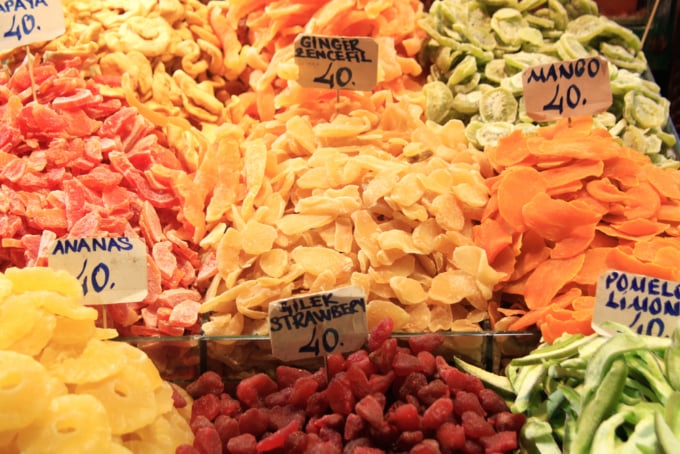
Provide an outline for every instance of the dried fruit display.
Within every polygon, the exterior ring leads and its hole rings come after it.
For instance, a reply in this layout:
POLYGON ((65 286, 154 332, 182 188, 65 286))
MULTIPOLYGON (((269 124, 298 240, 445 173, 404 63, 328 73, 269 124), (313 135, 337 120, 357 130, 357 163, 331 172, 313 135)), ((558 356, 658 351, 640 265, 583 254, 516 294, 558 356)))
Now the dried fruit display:
POLYGON ((371 331, 366 349, 345 355, 333 354, 327 357, 326 366, 314 371, 282 365, 271 376, 261 372, 243 379, 230 391, 216 372, 206 372, 186 387, 193 399, 190 425, 195 435, 194 444, 178 447, 177 454, 207 453, 293 452, 366 453, 407 452, 414 453, 465 452, 512 452, 518 448, 518 434, 525 421, 524 415, 511 413, 505 400, 493 390, 485 387, 480 379, 448 364, 443 357, 432 353, 444 341, 441 335, 433 333, 410 337, 406 345, 400 346, 392 335, 393 321, 384 318, 371 331))
POLYGON ((154 364, 142 351, 126 343, 109 340, 117 335, 116 330, 96 328, 97 310, 82 305, 82 291, 77 280, 64 271, 55 271, 45 267, 31 267, 23 269, 11 268, 0 274, 0 435, 0 451, 10 453, 76 452, 100 450, 109 453, 152 452, 174 452, 176 447, 194 441, 188 421, 191 397, 179 387, 163 380, 154 364))
POLYGON ((119 99, 102 94, 114 79, 83 78, 82 63, 78 58, 57 63, 43 62, 36 58, 0 75, 2 106, 0 110, 0 159, 2 163, 0 174, 0 238, 0 271, 12 267, 46 266, 51 243, 58 238, 109 236, 127 236, 144 239, 147 246, 148 296, 140 303, 106 305, 108 318, 121 335, 181 335, 200 330, 196 306, 201 296, 195 285, 201 264, 195 237, 197 230, 192 217, 186 214, 182 201, 191 190, 186 168, 153 124, 119 99))

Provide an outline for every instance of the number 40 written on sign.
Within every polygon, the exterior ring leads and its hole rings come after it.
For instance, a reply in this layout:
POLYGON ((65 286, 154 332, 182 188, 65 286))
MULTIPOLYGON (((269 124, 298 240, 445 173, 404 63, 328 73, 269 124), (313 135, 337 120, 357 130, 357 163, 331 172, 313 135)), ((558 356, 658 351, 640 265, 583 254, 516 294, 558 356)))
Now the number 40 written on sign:
POLYGON ((90 284, 94 293, 100 293, 106 289, 115 287, 115 283, 110 282, 110 276, 111 274, 108 266, 104 263, 100 262, 93 267, 92 270, 88 270, 88 260, 85 259, 82 267, 76 278, 81 282, 84 295, 87 295, 90 290, 90 284))
POLYGON ((323 74, 313 79, 314 82, 327 84, 331 90, 337 85, 340 89, 346 87, 352 80, 353 75, 351 69, 343 66, 332 72, 333 66, 333 62, 331 62, 323 74))
POLYGON ((339 343, 339 334, 337 330, 333 328, 327 328, 322 332, 320 336, 317 336, 317 326, 314 326, 312 331, 311 338, 308 343, 299 348, 299 353, 312 353, 316 356, 320 355, 320 344, 323 344, 324 352, 327 353, 331 353, 335 350, 339 343))
MULTIPOLYGON (((30 35, 36 28, 36 24, 35 17, 31 14, 23 14, 20 19, 17 19, 17 15, 15 13, 12 17, 11 24, 8 30, 4 32, 3 37, 7 38, 16 37, 17 41, 21 41, 22 37, 30 35)), ((37 30, 40 30, 40 26, 37 26, 37 30)))

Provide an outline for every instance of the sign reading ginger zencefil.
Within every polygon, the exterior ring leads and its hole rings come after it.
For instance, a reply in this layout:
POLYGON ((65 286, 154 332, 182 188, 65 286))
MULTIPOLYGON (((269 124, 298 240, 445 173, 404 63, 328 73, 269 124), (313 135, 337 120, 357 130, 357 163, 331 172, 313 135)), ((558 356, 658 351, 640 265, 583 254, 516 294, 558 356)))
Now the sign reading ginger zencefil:
POLYGON ((65 32, 65 24, 63 8, 60 0, 0 0, 0 50, 7 50, 37 42, 50 40, 61 35, 65 32))
POLYGON ((270 303, 268 311, 272 354, 283 361, 289 361, 322 356, 333 353, 355 351, 364 345, 368 336, 365 295, 361 287, 351 286, 324 292, 302 295, 277 301, 270 303))
POLYGON ((593 329, 600 334, 610 335, 615 334, 600 325, 605 321, 612 321, 629 327, 636 332, 640 334, 662 337, 670 337, 680 317, 680 283, 653 277, 614 270, 610 270, 599 277, 596 292, 596 299, 592 323, 593 329))
POLYGON ((106 304, 142 301, 146 297, 148 290, 146 252, 145 244, 142 239, 126 237, 101 237, 97 238, 69 238, 55 241, 51 247, 47 265, 55 269, 64 269, 77 278, 82 285, 85 305, 106 304))
POLYGON ((328 36, 303 34, 297 36, 294 46, 295 50, 295 61, 299 68, 298 83, 304 87, 313 88, 341 89, 363 91, 371 91, 377 83, 378 45, 374 39, 367 37, 328 36))
POLYGON ((571 117, 592 115, 606 111, 612 103, 612 97, 608 65, 607 61, 599 56, 535 66, 525 69, 522 75, 523 88, 527 115, 537 121, 548 121, 571 117))

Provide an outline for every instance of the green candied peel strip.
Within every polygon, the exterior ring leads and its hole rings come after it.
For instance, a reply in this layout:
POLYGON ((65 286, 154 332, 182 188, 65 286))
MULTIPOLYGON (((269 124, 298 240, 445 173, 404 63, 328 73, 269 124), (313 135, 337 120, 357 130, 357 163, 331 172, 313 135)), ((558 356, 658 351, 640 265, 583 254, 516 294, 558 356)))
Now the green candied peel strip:
MULTIPOLYGON (((676 147, 678 142, 669 122, 669 101, 662 96, 659 86, 649 77, 648 65, 637 35, 629 29, 599 14, 594 0, 437 0, 418 22, 430 37, 423 48, 421 60, 432 65, 426 85, 442 81, 453 94, 463 93, 467 94, 502 87, 511 92, 518 101, 522 96, 521 71, 528 66, 595 55, 599 55, 608 60, 613 100, 608 112, 614 116, 615 122, 595 124, 606 128, 623 144, 649 156, 656 166, 680 168, 676 147), (468 57, 474 58, 475 67, 473 73, 471 61, 468 57)), ((516 129, 527 130, 526 125, 540 125, 518 109, 509 127, 498 124, 484 128, 484 123, 498 123, 497 119, 485 119, 468 103, 476 94, 442 106, 441 92, 426 89, 426 93, 436 95, 437 99, 429 103, 428 119, 440 123, 456 118, 465 122, 471 145, 481 150, 516 129)))
POLYGON ((611 337, 599 335, 566 334, 551 344, 543 343, 526 356, 513 359, 506 368, 505 373, 516 394, 515 402, 510 406, 512 411, 525 413, 528 421, 520 434, 523 451, 528 453, 555 452, 573 453, 632 452, 677 454, 680 450, 680 392, 671 387, 671 375, 675 369, 667 367, 680 359, 676 355, 680 346, 680 322, 669 339, 636 334, 628 326, 606 321, 605 326, 615 333, 611 337))

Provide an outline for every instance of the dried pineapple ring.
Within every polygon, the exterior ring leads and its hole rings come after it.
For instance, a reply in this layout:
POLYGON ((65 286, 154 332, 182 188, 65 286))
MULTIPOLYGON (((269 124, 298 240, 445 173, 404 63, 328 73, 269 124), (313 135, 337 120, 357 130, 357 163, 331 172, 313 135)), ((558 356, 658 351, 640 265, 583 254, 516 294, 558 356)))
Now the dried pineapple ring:
POLYGON ((68 394, 53 399, 47 408, 46 413, 34 424, 19 433, 17 443, 23 454, 41 454, 47 451, 53 453, 98 452, 100 447, 110 443, 111 435, 105 408, 96 398, 88 395, 80 395, 68 394))
POLYGON ((79 282, 70 274, 64 270, 55 270, 45 267, 29 267, 25 268, 10 268, 5 271, 5 277, 9 279, 13 284, 12 293, 23 293, 29 291, 35 291, 39 290, 52 292, 69 297, 79 301, 82 296, 82 288, 79 282))
POLYGON ((122 350, 113 342, 91 339, 79 355, 77 348, 71 349, 69 353, 62 353, 66 350, 61 346, 56 349, 47 346, 41 357, 41 362, 52 374, 68 384, 81 384, 101 381, 119 372, 128 361, 122 350), (54 355, 54 350, 58 351, 54 355))
POLYGON ((124 342, 116 342, 115 344, 123 353, 127 359, 127 365, 131 366, 144 373, 145 377, 147 378, 152 389, 156 389, 165 383, 161 377, 159 372, 155 365, 143 350, 140 349, 124 342))
POLYGON ((38 329, 32 329, 30 332, 8 347, 7 349, 33 357, 37 357, 40 353, 51 340, 56 324, 57 317, 53 314, 38 308, 36 312, 35 327, 38 329))
POLYGON ((102 403, 108 416, 110 427, 113 434, 123 434, 135 431, 153 422, 157 414, 156 396, 145 373, 130 365, 126 365, 118 373, 98 382, 86 383, 75 387, 75 394, 88 394, 95 397, 98 401, 102 403))
POLYGON ((43 398, 35 399, 35 397, 43 397, 50 394, 49 392, 52 387, 48 373, 42 365, 29 356, 11 351, 0 351, 0 433, 7 431, 20 429, 29 425, 44 412, 47 406, 48 400, 43 398))
POLYGON ((21 295, 11 295, 0 302, 0 325, 2 328, 0 331, 0 349, 5 349, 29 334, 34 328, 39 317, 38 309, 31 301, 21 295))

